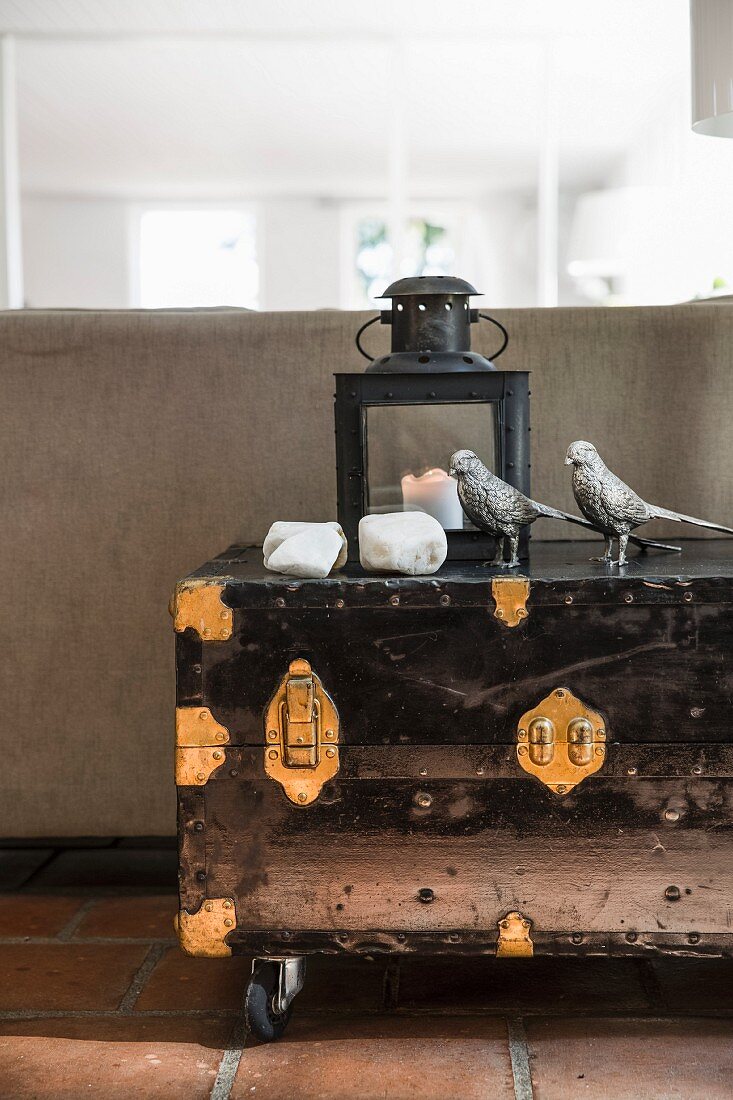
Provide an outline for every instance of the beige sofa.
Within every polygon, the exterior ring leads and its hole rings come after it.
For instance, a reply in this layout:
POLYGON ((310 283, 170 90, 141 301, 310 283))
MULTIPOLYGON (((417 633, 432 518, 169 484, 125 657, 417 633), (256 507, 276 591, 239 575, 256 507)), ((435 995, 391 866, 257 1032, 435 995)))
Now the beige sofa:
MULTIPOLYGON (((0 834, 7 837, 171 834, 174 830, 174 791, 172 783, 173 638, 166 606, 176 579, 236 539, 259 540, 274 518, 328 519, 336 515, 331 373, 365 367, 353 344, 353 333, 365 315, 334 312, 264 314, 224 310, 187 312, 24 312, 0 314, 2 493, 2 745, 0 834)), ((513 337, 501 366, 532 370, 533 494, 565 509, 573 506, 563 452, 573 438, 587 437, 648 500, 733 525, 733 308, 723 303, 649 309, 503 310, 499 315, 513 337)), ((474 345, 488 353, 496 339, 489 326, 481 326, 474 345)), ((372 347, 386 347, 387 329, 371 329, 372 347)), ((568 537, 564 526, 547 524, 542 537, 568 537)), ((658 524, 648 533, 669 534, 674 525, 658 524)))

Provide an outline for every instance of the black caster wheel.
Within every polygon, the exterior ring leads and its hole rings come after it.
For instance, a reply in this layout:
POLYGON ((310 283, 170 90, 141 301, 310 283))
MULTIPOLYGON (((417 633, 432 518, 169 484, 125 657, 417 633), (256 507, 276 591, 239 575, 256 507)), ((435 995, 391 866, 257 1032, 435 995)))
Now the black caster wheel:
POLYGON ((252 975, 246 993, 244 1003, 244 1011, 246 1030, 261 1042, 273 1042, 283 1035, 291 1016, 291 1000, 295 993, 290 996, 285 995, 283 980, 283 964, 274 960, 260 959, 254 962, 252 975))

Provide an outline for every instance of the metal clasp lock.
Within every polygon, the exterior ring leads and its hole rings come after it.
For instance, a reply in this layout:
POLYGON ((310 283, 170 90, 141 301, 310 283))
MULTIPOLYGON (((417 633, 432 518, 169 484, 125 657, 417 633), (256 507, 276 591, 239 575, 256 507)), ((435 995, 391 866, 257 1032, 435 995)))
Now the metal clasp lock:
POLYGON ((586 778, 601 768, 605 760, 607 735, 606 724, 602 715, 581 701, 568 688, 556 688, 553 692, 520 718, 517 733, 517 759, 522 768, 539 779, 558 796, 564 796, 586 778))
POLYGON ((337 774, 339 769, 338 739, 339 735, 339 718, 335 705, 307 660, 298 659, 291 662, 287 673, 281 680, 267 708, 265 715, 265 770, 268 776, 280 784, 289 800, 299 806, 308 805, 317 798, 325 782, 337 774))
POLYGON ((286 683, 286 696, 281 706, 281 727, 284 737, 284 762, 288 767, 299 766, 315 767, 318 762, 318 735, 319 709, 315 694, 315 686, 309 666, 308 674, 290 676, 286 683))

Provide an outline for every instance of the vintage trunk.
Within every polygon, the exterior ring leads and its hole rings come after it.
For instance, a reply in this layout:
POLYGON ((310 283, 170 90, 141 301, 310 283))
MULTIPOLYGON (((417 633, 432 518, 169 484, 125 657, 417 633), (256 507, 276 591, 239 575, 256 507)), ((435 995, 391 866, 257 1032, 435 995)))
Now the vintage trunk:
POLYGON ((387 578, 364 574, 356 565, 324 581, 287 579, 263 570, 260 549, 231 549, 179 584, 174 602, 177 643, 177 764, 181 876, 179 932, 184 949, 201 954, 249 953, 283 959, 317 951, 533 954, 733 955, 733 668, 733 542, 687 541, 681 555, 642 554, 621 571, 589 561, 593 543, 532 544, 531 561, 518 577, 472 563, 447 563, 435 577, 387 578))

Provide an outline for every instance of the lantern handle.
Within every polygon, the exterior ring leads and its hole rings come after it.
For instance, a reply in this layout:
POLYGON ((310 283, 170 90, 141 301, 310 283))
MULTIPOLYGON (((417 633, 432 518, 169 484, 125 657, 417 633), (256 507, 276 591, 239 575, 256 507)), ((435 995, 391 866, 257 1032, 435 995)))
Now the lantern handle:
POLYGON ((374 357, 368 354, 363 348, 360 341, 360 338, 363 332, 371 325, 380 319, 381 314, 377 314, 362 325, 357 332, 355 336, 355 343, 358 350, 368 361, 372 362, 374 361, 374 357))
POLYGON ((498 350, 488 357, 490 361, 492 361, 504 352, 509 342, 509 335, 507 329, 499 321, 487 314, 482 312, 479 312, 478 316, 489 321, 499 329, 503 335, 503 341, 498 350))

